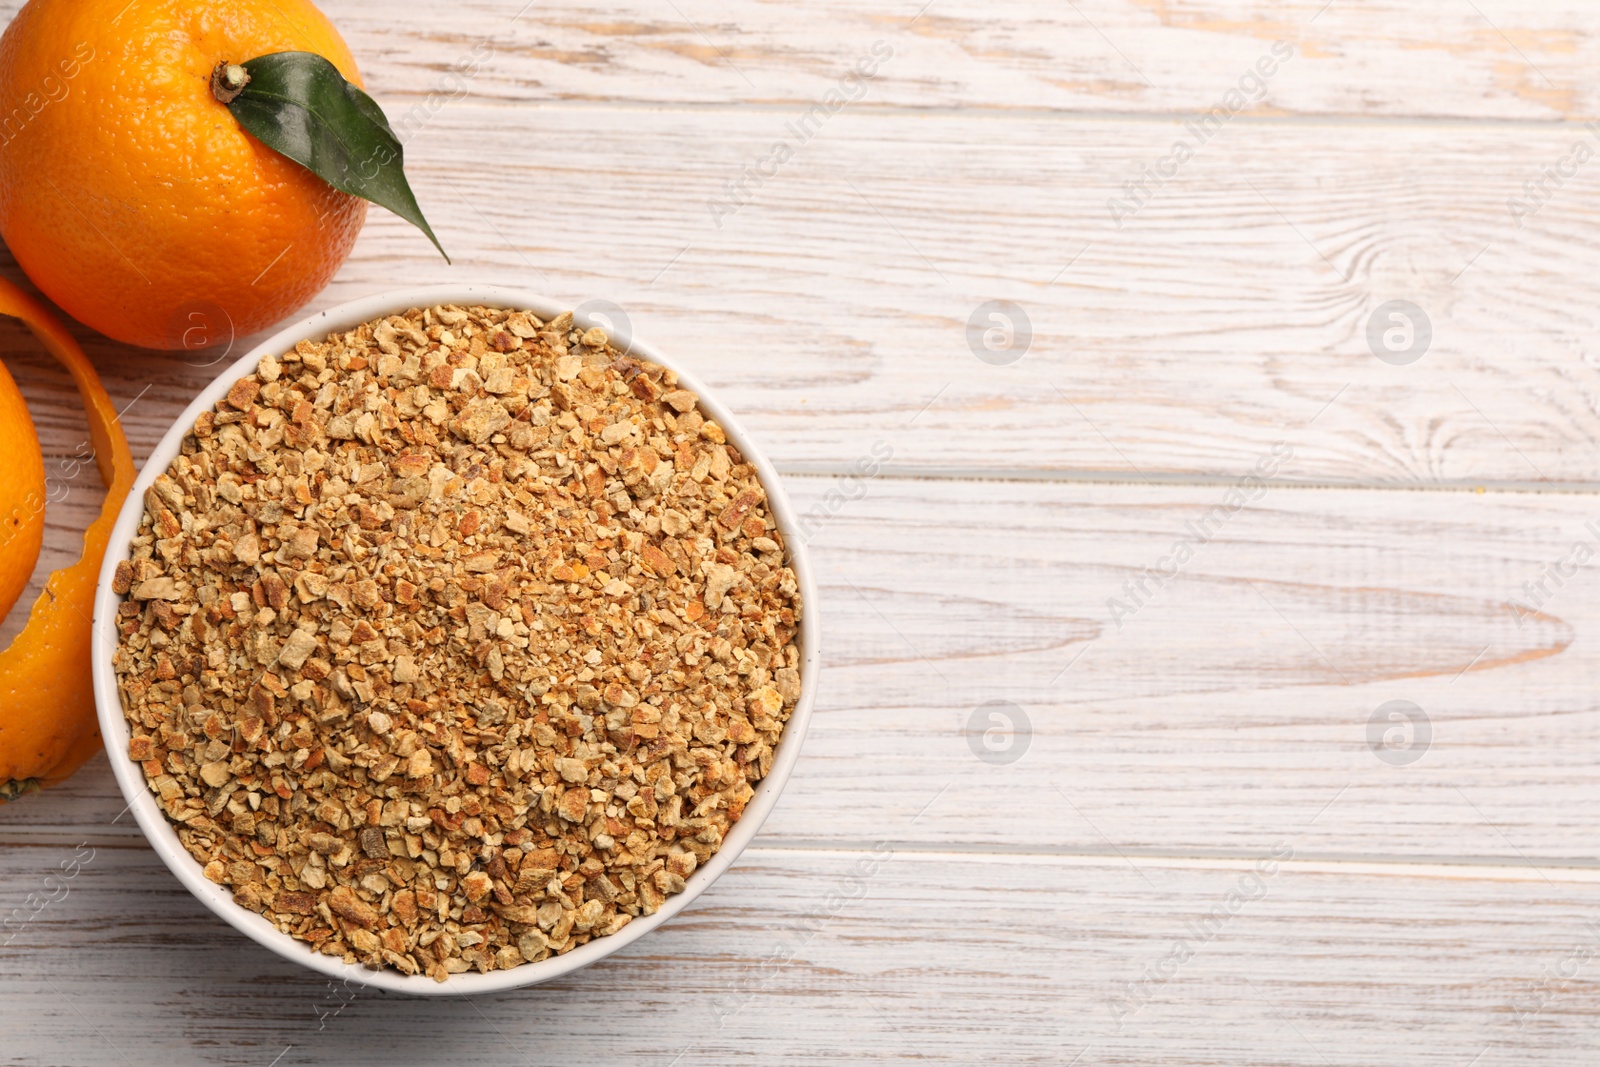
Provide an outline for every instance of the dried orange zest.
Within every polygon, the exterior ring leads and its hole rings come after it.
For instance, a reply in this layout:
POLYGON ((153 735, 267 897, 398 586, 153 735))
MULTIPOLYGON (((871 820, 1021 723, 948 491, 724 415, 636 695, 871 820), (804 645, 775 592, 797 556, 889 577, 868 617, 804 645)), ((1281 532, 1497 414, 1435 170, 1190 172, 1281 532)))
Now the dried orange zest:
POLYGON ((93 597, 111 529, 136 476, 132 457, 110 398, 80 347, 54 316, 13 285, 0 278, 0 313, 20 320, 72 376, 85 406, 91 445, 100 475, 108 490, 100 514, 85 533, 83 557, 73 566, 54 572, 32 609, 26 628, 0 656, 0 800, 64 780, 100 747, 90 665, 93 597))

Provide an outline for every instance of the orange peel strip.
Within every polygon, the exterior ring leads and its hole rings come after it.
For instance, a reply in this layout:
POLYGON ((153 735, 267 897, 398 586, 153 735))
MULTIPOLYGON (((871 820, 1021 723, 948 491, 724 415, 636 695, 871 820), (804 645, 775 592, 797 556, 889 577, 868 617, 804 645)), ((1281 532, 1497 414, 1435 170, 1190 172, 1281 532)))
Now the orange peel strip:
POLYGON ((4 426, 5 446, 4 467, 0 472, 1 496, 8 502, 15 501, 8 514, 0 514, 0 619, 5 618, 26 590, 41 553, 44 533, 44 514, 47 506, 48 484, 38 436, 25 400, 8 369, 0 361, 0 426, 4 426))
POLYGON ((83 400, 96 464, 108 491, 97 519, 85 530, 83 555, 75 565, 52 573, 22 632, 0 655, 0 801, 63 781, 101 747, 93 690, 90 654, 93 600, 111 530, 135 479, 133 459, 114 406, 82 349, 57 319, 38 302, 13 285, 0 278, 0 313, 20 320, 71 375, 83 400))

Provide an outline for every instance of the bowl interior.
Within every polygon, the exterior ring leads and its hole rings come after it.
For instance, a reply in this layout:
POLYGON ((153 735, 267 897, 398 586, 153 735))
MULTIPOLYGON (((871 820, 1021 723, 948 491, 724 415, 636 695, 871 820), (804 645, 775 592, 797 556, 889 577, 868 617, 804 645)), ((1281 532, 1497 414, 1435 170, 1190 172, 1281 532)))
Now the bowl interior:
POLYGON ((730 867, 769 814, 798 757, 813 705, 820 660, 814 584, 795 516, 773 468, 727 410, 684 367, 632 336, 624 313, 610 302, 592 301, 593 313, 575 312, 579 325, 604 327, 632 353, 675 371, 685 387, 699 394, 702 409, 722 426, 729 440, 756 468, 788 550, 804 606, 798 638, 801 654, 801 695, 783 731, 770 772, 755 788, 754 796, 716 854, 689 877, 685 890, 673 896, 652 916, 637 918, 618 933, 593 940, 561 956, 500 971, 454 975, 442 984, 424 975, 408 976, 392 970, 373 971, 320 954, 274 927, 267 919, 233 902, 230 891, 206 879, 199 865, 183 846, 145 783, 142 769, 126 757, 131 733, 123 713, 112 658, 117 643, 113 620, 121 598, 110 590, 115 565, 129 558, 131 541, 142 518, 145 492, 178 455, 181 441, 201 412, 215 406, 235 380, 252 372, 262 355, 279 354, 303 339, 317 339, 378 317, 441 304, 518 308, 548 319, 569 308, 532 293, 494 286, 441 286, 378 294, 317 313, 272 336, 232 364, 189 405, 147 460, 114 526, 95 598, 92 659, 98 718, 115 778, 143 833, 177 878, 213 912, 258 943, 286 958, 334 978, 417 995, 457 995, 492 991, 539 983, 567 974, 611 954, 671 919, 730 867))

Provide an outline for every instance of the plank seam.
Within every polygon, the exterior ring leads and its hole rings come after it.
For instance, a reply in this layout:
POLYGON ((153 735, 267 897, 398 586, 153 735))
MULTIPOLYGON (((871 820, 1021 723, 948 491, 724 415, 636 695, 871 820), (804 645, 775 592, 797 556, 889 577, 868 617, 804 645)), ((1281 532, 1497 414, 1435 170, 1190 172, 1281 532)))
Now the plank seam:
MULTIPOLYGON (((1522 131, 1580 132, 1596 118, 1587 116, 1544 119, 1405 114, 1394 115, 1304 114, 1286 112, 1275 114, 1234 115, 1229 124, 1269 127, 1369 126, 1522 131)), ((993 119, 1013 121, 1131 122, 1143 125, 1172 125, 1208 116, 1209 110, 1128 112, 1066 109, 854 104, 849 115, 887 119, 920 118, 993 119)), ((814 105, 815 99, 798 97, 787 103, 698 101, 656 102, 643 100, 553 99, 508 96, 504 97, 477 97, 456 102, 453 107, 497 110, 512 108, 548 111, 669 112, 720 114, 790 114, 814 105)), ((399 101, 426 99, 427 94, 402 91, 381 93, 381 99, 399 101)))
MULTIPOLYGON (((896 468, 884 465, 873 480, 992 483, 1032 483, 1089 484, 1138 487, 1159 486, 1205 488, 1235 488, 1242 476, 1145 472, 1143 476, 1120 471, 1097 469, 1075 470, 937 467, 917 468, 896 468)), ((1495 479, 1479 481, 1455 480, 1436 482, 1367 482, 1324 480, 1263 479, 1270 489, 1313 490, 1520 494, 1585 496, 1600 494, 1600 479, 1592 482, 1559 481, 1555 482, 1495 479)), ((835 468, 825 465, 775 465, 782 478, 831 480, 860 477, 854 468, 835 468)))
MULTIPOLYGON (((1269 848, 1250 850, 1198 849, 1185 850, 1081 847, 1046 849, 974 844, 911 842, 886 839, 894 854, 923 861, 956 860, 967 862, 984 857, 1003 862, 1032 863, 1094 863, 1130 864, 1139 859, 1156 866, 1217 866, 1225 868, 1256 863, 1269 848)), ((1395 855, 1329 852, 1296 852, 1288 864, 1334 868, 1367 867, 1392 872, 1430 868, 1456 872, 1477 871, 1537 880, 1552 872, 1579 881, 1600 880, 1600 859, 1573 857, 1555 858, 1541 857, 1532 863, 1508 857, 1395 855)), ((148 852, 149 846, 142 836, 77 833, 68 828, 50 828, 31 838, 25 835, 0 834, 0 849, 59 848, 65 841, 90 843, 93 847, 148 852)), ((791 855, 853 857, 877 844, 866 840, 856 843, 796 840, 779 844, 751 844, 742 855, 791 855)))

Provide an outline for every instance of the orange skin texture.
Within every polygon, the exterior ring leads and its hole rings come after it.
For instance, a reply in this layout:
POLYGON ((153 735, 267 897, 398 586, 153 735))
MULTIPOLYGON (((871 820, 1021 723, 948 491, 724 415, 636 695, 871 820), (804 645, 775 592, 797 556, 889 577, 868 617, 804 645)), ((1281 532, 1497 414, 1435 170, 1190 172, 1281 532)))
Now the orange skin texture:
POLYGON ((335 190, 311 172, 253 139, 212 94, 210 81, 215 65, 290 50, 322 54, 353 84, 362 85, 354 59, 332 24, 306 0, 241 0, 224 4, 185 0, 29 0, 0 38, 0 233, 28 277, 61 308, 93 329, 125 343, 163 349, 200 348, 265 329, 296 311, 324 287, 347 257, 366 216, 366 201, 335 190))
MULTIPOLYGON (((84 551, 78 563, 50 574, 45 590, 33 606, 26 627, 0 655, 0 797, 19 784, 41 788, 64 780, 101 747, 93 690, 90 652, 93 600, 110 533, 135 478, 133 460, 114 407, 89 361, 67 330, 37 302, 9 283, 0 279, 0 314, 18 318, 70 373, 84 403, 95 462, 108 491, 100 514, 84 534, 84 551)), ((21 580, 25 583, 33 567, 30 562, 21 580)), ((36 519, 42 531, 43 512, 36 519)))
POLYGON ((8 613, 26 587, 38 558, 42 545, 46 499, 46 479, 40 446, 25 401, 4 364, 0 364, 0 446, 4 457, 0 462, 0 619, 8 613))

